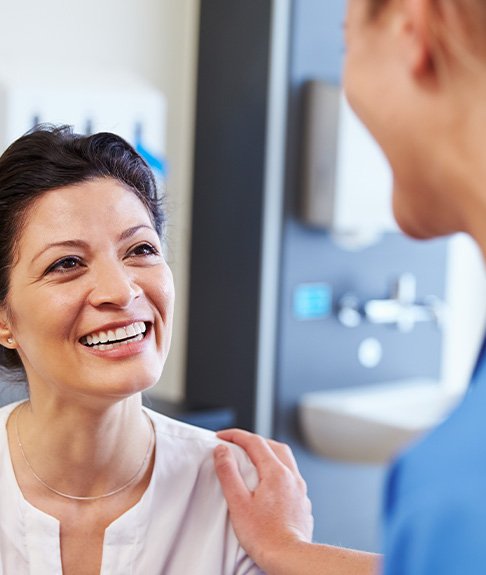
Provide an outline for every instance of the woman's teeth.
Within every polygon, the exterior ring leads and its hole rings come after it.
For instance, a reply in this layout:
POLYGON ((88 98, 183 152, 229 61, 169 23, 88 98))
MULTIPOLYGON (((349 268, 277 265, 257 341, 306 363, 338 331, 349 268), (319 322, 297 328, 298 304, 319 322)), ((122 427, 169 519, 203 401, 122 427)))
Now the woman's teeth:
POLYGON ((97 349, 104 350, 112 349, 113 347, 126 344, 130 342, 139 341, 143 338, 147 328, 145 322, 135 322, 124 327, 120 327, 113 330, 95 332, 86 336, 83 336, 80 340, 81 344, 91 347, 96 346, 97 349))

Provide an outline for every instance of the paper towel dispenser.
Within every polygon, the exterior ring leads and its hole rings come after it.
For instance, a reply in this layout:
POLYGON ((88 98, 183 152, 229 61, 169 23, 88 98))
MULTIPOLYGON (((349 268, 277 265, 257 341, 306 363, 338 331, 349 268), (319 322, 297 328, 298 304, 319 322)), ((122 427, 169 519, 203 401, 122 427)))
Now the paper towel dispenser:
POLYGON ((307 225, 340 234, 347 234, 365 237, 397 230, 391 209, 392 174, 387 160, 372 136, 350 108, 340 87, 317 81, 309 81, 304 88, 304 105, 302 129, 302 146, 300 190, 300 217, 307 225))

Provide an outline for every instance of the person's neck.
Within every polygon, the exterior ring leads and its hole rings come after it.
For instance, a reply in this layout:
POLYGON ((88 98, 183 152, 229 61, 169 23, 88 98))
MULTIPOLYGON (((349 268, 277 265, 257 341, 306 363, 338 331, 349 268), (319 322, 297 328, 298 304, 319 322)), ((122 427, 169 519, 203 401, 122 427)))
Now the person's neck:
POLYGON ((449 182, 448 186, 453 182, 452 194, 449 199, 455 210, 459 223, 458 230, 467 233, 474 239, 486 260, 486 155, 483 148, 484 134, 486 127, 486 110, 481 109, 479 113, 470 112, 464 116, 466 124, 461 140, 457 139, 455 148, 449 151, 448 171, 444 175, 444 180, 449 182))
POLYGON ((25 453, 33 469, 49 485, 60 491, 74 495, 98 495, 115 489, 128 480, 141 463, 151 440, 152 430, 148 420, 141 408, 140 394, 96 409, 65 400, 53 399, 40 401, 34 394, 30 402, 23 407, 15 424, 25 453))
POLYGON ((486 90, 486 81, 479 78, 474 82, 470 80, 467 86, 459 86, 456 93, 452 94, 442 109, 442 122, 431 131, 434 136, 428 143, 428 152, 429 166, 428 175, 431 187, 437 189, 440 196, 440 203, 437 207, 437 217, 442 220, 445 233, 464 232, 473 237, 486 259, 486 155, 484 151, 484 133, 486 129, 486 107, 484 103, 484 94, 486 90))

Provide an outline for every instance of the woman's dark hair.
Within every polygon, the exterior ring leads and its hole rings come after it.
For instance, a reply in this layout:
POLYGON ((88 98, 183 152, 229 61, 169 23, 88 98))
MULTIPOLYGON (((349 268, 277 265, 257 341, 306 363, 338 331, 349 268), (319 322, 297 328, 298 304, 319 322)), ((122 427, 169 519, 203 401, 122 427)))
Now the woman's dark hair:
MULTIPOLYGON (((87 136, 74 133, 70 126, 40 125, 24 135, 11 144, 0 158, 0 306, 6 306, 9 287, 10 272, 16 256, 16 248, 30 209, 38 198, 47 191, 99 178, 113 178, 135 193, 147 209, 157 234, 161 235, 164 221, 164 216, 155 179, 151 170, 141 156, 122 138, 114 134, 105 132, 87 136)), ((18 353, 0 346, 0 367, 11 369, 22 368, 18 353)))

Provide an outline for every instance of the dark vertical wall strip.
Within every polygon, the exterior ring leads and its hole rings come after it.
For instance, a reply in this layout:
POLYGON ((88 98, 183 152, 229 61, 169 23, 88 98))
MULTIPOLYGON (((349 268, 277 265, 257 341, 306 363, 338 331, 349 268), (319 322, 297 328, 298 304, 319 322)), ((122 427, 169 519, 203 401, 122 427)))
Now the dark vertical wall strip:
POLYGON ((201 7, 195 148, 195 161, 190 286, 190 317, 188 334, 187 400, 199 404, 233 405, 237 411, 237 424, 251 428, 253 424, 253 404, 255 395, 256 345, 258 313, 266 114, 271 3, 267 0, 202 0, 201 7))

